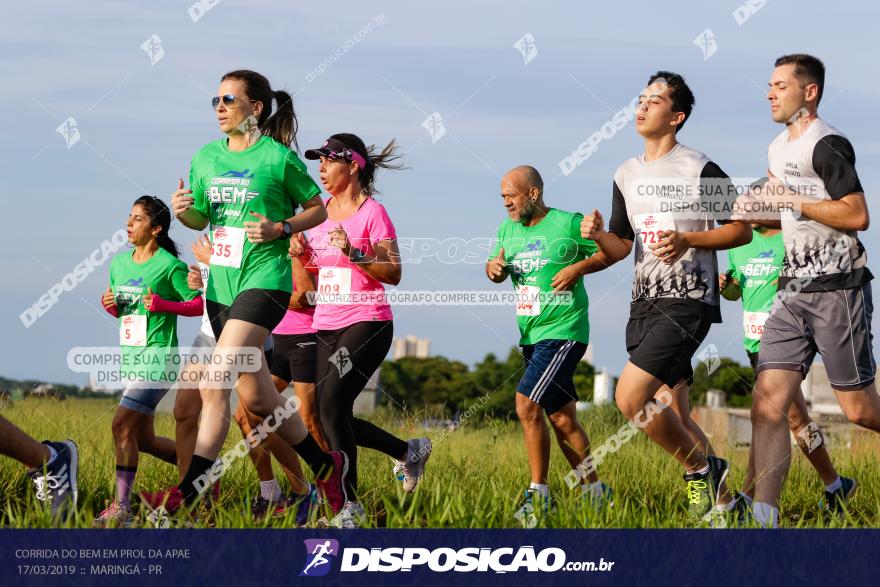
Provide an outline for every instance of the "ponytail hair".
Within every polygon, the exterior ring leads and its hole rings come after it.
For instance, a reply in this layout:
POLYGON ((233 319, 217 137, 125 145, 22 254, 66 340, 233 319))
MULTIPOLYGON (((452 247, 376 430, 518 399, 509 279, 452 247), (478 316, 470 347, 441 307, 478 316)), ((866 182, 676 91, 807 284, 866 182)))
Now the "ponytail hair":
POLYGON ((176 257, 179 257, 179 252, 175 243, 170 237, 169 232, 171 220, 171 214, 169 209, 163 201, 154 196, 144 195, 135 200, 134 205, 140 205, 145 211, 153 228, 160 228, 157 238, 157 244, 162 248, 176 257))
POLYGON ((378 152, 376 145, 370 145, 367 150, 366 164, 365 169, 359 173, 359 179, 365 194, 371 196, 378 191, 374 188, 375 173, 378 168, 396 170, 400 170, 407 169, 402 160, 402 156, 398 154, 398 148, 395 139, 391 139, 387 145, 378 152))
POLYGON ((261 133, 288 147, 300 151, 296 136, 298 131, 298 121, 293 106, 292 98, 288 92, 279 90, 273 90, 267 78, 261 74, 251 70, 237 70, 226 73, 220 80, 238 80, 244 84, 246 93, 252 100, 259 101, 264 105, 256 125, 261 133), (273 112, 273 98, 278 109, 273 112))

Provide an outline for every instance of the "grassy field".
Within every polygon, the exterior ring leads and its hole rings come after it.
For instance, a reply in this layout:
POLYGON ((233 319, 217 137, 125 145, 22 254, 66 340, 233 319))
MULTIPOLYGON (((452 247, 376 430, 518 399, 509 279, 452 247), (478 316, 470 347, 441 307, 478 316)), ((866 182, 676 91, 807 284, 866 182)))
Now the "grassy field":
MULTIPOLYGON (((426 434, 434 439, 434 450, 425 477, 414 495, 405 495, 392 473, 392 463, 386 456, 364 449, 361 453, 361 498, 374 526, 398 528, 498 528, 519 526, 512 514, 529 480, 518 423, 478 422, 476 417, 455 431, 431 430, 426 434)), ((588 516, 579 506, 578 492, 569 490, 562 478, 569 470, 555 445, 551 457, 550 488, 558 502, 557 511, 546 519, 545 526, 557 528, 609 527, 620 528, 661 527, 690 527, 684 512, 686 490, 677 464, 640 435, 605 460, 599 472, 615 492, 615 506, 601 514, 588 516)), ((74 438, 80 449, 79 512, 65 525, 90 528, 93 517, 110 501, 115 490, 113 452, 110 424, 116 403, 109 400, 66 400, 27 399, 3 408, 2 414, 37 439, 74 438)), ((821 482, 797 449, 782 500, 783 524, 790 527, 880 526, 880 469, 877 462, 879 443, 873 440, 866 444, 833 448, 832 457, 840 472, 859 480, 860 486, 847 519, 824 522, 816 505, 823 494, 821 482)), ((249 499, 258 493, 258 481, 248 458, 238 460, 223 478, 221 503, 199 522, 216 527, 293 526, 291 517, 255 524, 248 512, 249 499)), ((52 523, 34 502, 32 485, 20 463, 0 456, 0 524, 7 527, 48 527, 52 523)), ((143 454, 134 490, 163 488, 176 482, 176 468, 143 454)), ((616 409, 608 405, 585 414, 582 419, 595 447, 624 423, 616 409)), ((729 483, 735 489, 742 481, 747 456, 745 449, 726 454, 723 447, 717 449, 733 463, 729 483)), ((426 435, 412 419, 388 427, 404 438, 426 435)), ((173 420, 170 414, 159 414, 156 420, 157 434, 173 437, 173 420)), ((231 428, 224 451, 241 438, 237 430, 231 428)))

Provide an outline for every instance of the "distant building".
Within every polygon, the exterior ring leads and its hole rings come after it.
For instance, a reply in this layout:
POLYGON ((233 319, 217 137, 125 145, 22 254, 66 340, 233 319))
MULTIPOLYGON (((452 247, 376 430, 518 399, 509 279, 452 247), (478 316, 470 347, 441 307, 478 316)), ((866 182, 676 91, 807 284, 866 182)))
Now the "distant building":
POLYGON ((381 393, 379 386, 381 367, 371 375, 362 392, 357 396, 353 405, 353 413, 357 415, 365 415, 374 412, 379 403, 381 393))
POLYGON ((426 358, 430 356, 430 339, 426 338, 419 338, 413 335, 408 335, 403 338, 394 338, 392 344, 392 360, 395 360, 406 357, 426 358))
POLYGON ((808 374, 801 384, 801 389, 811 411, 819 414, 828 415, 843 414, 836 397, 835 393, 831 387, 829 382, 825 365, 820 361, 815 361, 812 365, 808 374))
POLYGON ((612 385, 612 375, 604 369, 595 371, 594 378, 593 403, 597 405, 605 404, 614 402, 614 395, 612 385))
POLYGON ((586 350, 585 355, 581 358, 581 362, 589 363, 591 366, 593 363, 593 344, 589 343, 586 350))
POLYGON ((721 408, 726 406, 725 395, 723 391, 716 389, 709 389, 706 393, 706 397, 705 406, 712 408, 721 408))

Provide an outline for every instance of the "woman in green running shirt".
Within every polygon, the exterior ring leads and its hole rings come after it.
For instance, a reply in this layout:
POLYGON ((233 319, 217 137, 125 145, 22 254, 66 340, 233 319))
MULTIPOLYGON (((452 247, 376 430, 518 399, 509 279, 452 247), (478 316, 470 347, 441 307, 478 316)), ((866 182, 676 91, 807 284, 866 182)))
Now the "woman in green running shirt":
MULTIPOLYGON (((251 70, 238 70, 223 75, 217 96, 211 99, 220 129, 227 137, 206 145, 191 159, 190 190, 185 190, 182 178, 172 200, 174 213, 185 226, 202 231, 210 222, 212 238, 211 275, 206 293, 208 315, 217 338, 216 351, 255 346, 258 350, 285 313, 291 293, 291 267, 287 252, 290 236, 316 226, 326 219, 326 210, 320 198, 320 189, 307 173, 303 163, 289 145, 296 145, 297 120, 289 93, 273 90, 265 77, 251 70), (301 206, 303 211, 294 216, 295 207, 301 206), (278 109, 273 113, 273 99, 278 109)), ((285 409, 285 398, 276 392, 265 361, 256 372, 240 373, 237 388, 240 399, 250 412, 263 418, 273 414, 286 414, 272 418, 278 435, 295 448, 318 477, 317 484, 335 513, 346 501, 340 477, 347 466, 344 452, 324 453, 315 442, 294 410, 285 409)), ((193 504, 201 491, 215 482, 217 475, 212 466, 227 435, 230 417, 230 390, 201 389, 204 409, 192 462, 179 487, 188 506, 193 504)), ((228 377, 231 365, 216 375, 228 377)))
POLYGON ((95 526, 127 526, 134 520, 130 510, 130 492, 137 468, 139 452, 150 454, 172 464, 176 462, 175 444, 172 439, 155 436, 153 422, 155 408, 176 379, 177 315, 199 316, 203 308, 202 296, 187 286, 187 265, 179 259, 176 245, 168 235, 171 219, 169 208, 160 200, 152 196, 142 196, 135 201, 127 222, 128 241, 135 248, 114 256, 110 266, 110 284, 101 301, 108 313, 118 318, 119 336, 122 353, 120 379, 125 389, 112 423, 116 460, 116 499, 95 520, 95 526))

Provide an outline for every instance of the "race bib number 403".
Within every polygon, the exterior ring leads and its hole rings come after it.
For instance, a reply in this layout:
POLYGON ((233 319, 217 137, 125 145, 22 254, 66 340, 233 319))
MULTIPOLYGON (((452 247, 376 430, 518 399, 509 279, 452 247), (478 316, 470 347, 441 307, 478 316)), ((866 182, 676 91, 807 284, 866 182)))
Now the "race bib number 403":
POLYGON ((324 304, 331 303, 336 304, 344 304, 349 303, 351 291, 351 269, 342 267, 322 267, 319 272, 317 304, 324 304))

